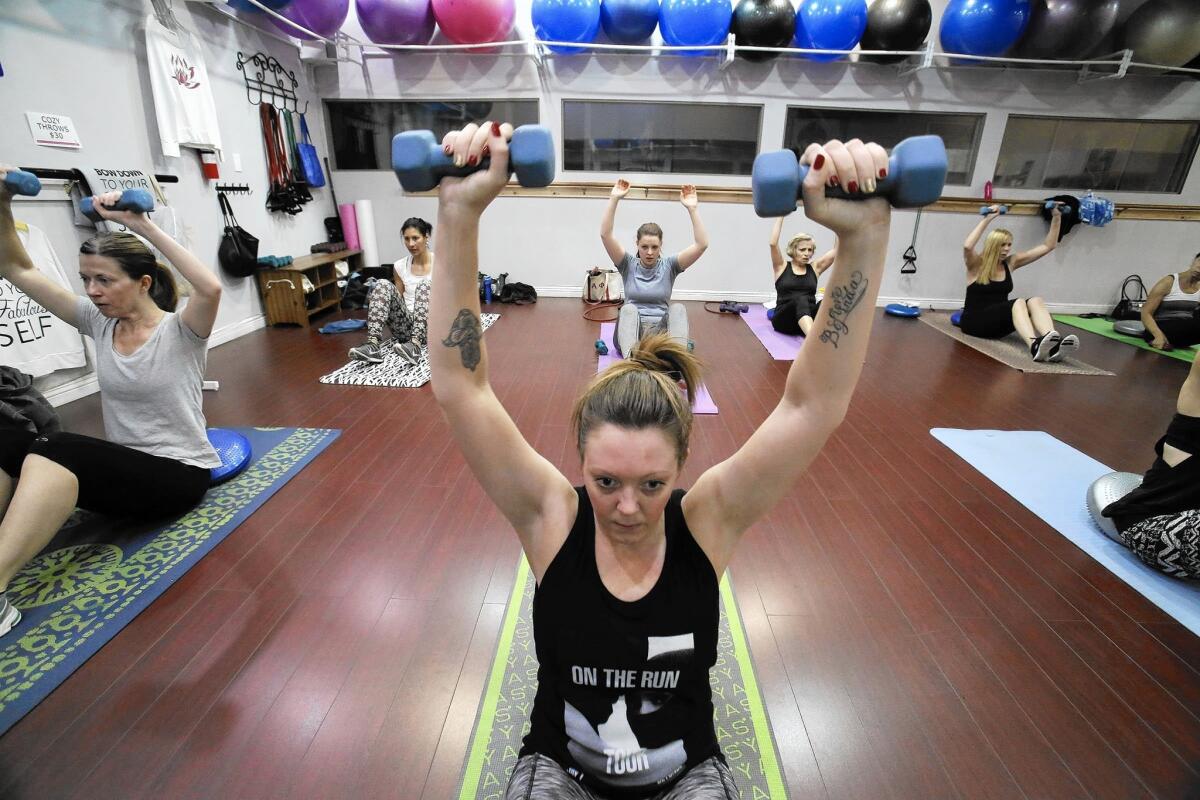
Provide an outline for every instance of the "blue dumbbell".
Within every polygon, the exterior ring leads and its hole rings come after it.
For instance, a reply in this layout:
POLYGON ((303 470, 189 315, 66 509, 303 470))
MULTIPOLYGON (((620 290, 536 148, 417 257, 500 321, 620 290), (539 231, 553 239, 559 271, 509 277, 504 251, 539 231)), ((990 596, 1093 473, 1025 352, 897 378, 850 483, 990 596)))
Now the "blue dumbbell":
MULTIPOLYGON (((400 132, 392 140, 392 166, 404 190, 408 192, 428 191, 434 189, 443 177, 464 177, 489 166, 491 159, 485 158, 477 165, 456 167, 450 157, 446 155, 432 133, 426 130, 400 132)), ((515 130, 509 145, 509 170, 515 173, 520 184, 528 188, 544 187, 552 183, 555 175, 554 145, 549 129, 538 125, 523 125, 515 130)))
POLYGON ((1066 204, 1052 200, 1046 200, 1043 207, 1047 210, 1053 210, 1057 206, 1061 211, 1065 213, 1068 208, 1066 204))
MULTIPOLYGON (((875 192, 869 195, 862 192, 851 194, 842 187, 825 187, 826 196, 854 200, 877 196, 884 197, 896 208, 918 208, 939 200, 944 187, 947 173, 947 158, 944 143, 938 135, 925 135, 907 138, 895 146, 889 160, 888 177, 878 180, 875 192)), ((802 197, 802 185, 809 167, 800 165, 791 149, 758 154, 752 167, 752 192, 755 211, 761 217, 786 216, 795 210, 797 200, 802 197)))
MULTIPOLYGON (((991 206, 981 206, 979 212, 980 216, 985 216, 991 213, 991 206)), ((998 213, 1002 215, 1007 214, 1009 210, 1008 206, 1002 205, 998 207, 998 213)))
MULTIPOLYGON (((122 191, 121 197, 115 205, 104 207, 109 210, 115 210, 132 211, 142 213, 148 213, 154 210, 155 206, 152 195, 146 189, 127 189, 122 191)), ((85 197, 80 204, 80 210, 83 215, 96 222, 104 220, 96 211, 91 197, 85 197)))
POLYGON ((15 194, 29 196, 35 196, 39 194, 42 188, 39 178, 32 173, 21 170, 8 171, 5 177, 5 185, 15 194))

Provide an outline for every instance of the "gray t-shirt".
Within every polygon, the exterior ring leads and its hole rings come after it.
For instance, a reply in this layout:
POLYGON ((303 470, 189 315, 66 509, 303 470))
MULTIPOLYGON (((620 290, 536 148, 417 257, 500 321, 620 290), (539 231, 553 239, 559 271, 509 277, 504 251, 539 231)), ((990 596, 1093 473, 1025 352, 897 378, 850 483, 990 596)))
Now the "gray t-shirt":
POLYGON ((221 466, 221 460, 207 439, 205 421, 202 410, 202 385, 206 362, 207 339, 198 336, 186 326, 177 313, 166 313, 147 341, 130 356, 120 355, 113 347, 113 334, 118 320, 105 317, 89 299, 80 296, 77 300, 76 311, 80 332, 94 339, 96 354, 96 372, 100 388, 106 439, 114 443, 197 467, 211 468, 221 466))
POLYGON ((623 280, 626 301, 633 303, 638 309, 639 316, 644 323, 660 321, 668 312, 668 306, 675 278, 681 272, 677 255, 660 257, 652 269, 646 268, 635 253, 626 252, 625 257, 615 265, 623 280))

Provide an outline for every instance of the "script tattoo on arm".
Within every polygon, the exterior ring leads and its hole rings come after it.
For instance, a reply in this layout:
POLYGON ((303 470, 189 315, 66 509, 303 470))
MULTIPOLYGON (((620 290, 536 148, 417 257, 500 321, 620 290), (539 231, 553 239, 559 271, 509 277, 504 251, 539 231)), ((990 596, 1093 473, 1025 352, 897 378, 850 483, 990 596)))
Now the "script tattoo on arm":
POLYGON ((481 358, 481 344, 482 330, 478 317, 469 310, 464 308, 459 311, 451 326, 448 336, 441 341, 443 345, 450 348, 460 348, 462 365, 473 372, 480 362, 481 358))
POLYGON ((868 281, 861 271, 855 270, 847 284, 833 289, 829 299, 830 307, 826 329, 819 335, 820 342, 832 343, 836 350, 841 335, 848 333, 850 329, 847 324, 848 317, 861 301, 866 293, 868 281))

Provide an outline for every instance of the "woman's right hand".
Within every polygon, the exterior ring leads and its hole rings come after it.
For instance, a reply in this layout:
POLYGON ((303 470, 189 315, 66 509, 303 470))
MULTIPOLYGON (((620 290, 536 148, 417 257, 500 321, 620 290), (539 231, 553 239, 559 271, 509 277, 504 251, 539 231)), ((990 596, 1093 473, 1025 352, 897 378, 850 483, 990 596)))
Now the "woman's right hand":
POLYGON ((1166 351, 1172 349, 1171 346, 1164 335, 1160 334, 1153 339, 1151 343, 1152 348, 1166 351))
POLYGON ((447 133, 443 139, 443 152, 452 159, 457 166, 479 163, 485 157, 490 158, 489 167, 461 178, 444 177, 439 184, 439 209, 453 213, 456 209, 479 216, 509 181, 508 158, 509 142, 513 133, 513 127, 509 123, 485 122, 480 125, 472 123, 460 130, 447 133))
POLYGON ((811 144, 800 159, 801 164, 811 166, 803 182, 803 196, 805 215, 808 219, 823 225, 844 239, 868 228, 887 236, 891 211, 888 201, 880 197, 851 200, 831 198, 825 195, 826 186, 839 185, 849 192, 873 193, 878 180, 887 175, 888 156, 883 147, 873 142, 865 143, 857 138, 845 143, 838 140, 831 140, 823 145, 811 144))
POLYGON ((631 186, 630 182, 624 179, 617 179, 609 196, 618 200, 624 198, 630 190, 631 186))
POLYGON ((986 216, 989 220, 1000 216, 1001 212, 1001 206, 995 204, 988 206, 988 212, 986 216))
POLYGON ((5 181, 6 176, 10 172, 17 171, 17 167, 4 163, 0 163, 0 203, 9 204, 15 194, 5 181))

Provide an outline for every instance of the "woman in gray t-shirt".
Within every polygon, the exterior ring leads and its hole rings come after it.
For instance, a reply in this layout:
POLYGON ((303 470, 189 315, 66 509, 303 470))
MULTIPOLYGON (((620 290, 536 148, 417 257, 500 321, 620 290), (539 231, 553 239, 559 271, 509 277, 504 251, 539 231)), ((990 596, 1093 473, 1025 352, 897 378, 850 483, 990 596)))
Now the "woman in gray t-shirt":
POLYGON ((0 166, 0 274, 50 314, 94 339, 106 438, 102 439, 63 432, 40 435, 26 431, 0 430, 0 636, 19 622, 20 614, 3 593, 18 570, 48 544, 76 506, 108 514, 152 518, 178 516, 198 503, 210 485, 211 469, 222 463, 207 439, 201 396, 207 344, 219 306, 222 285, 215 274, 142 214, 108 209, 120 199, 120 191, 92 198, 99 215, 136 233, 102 233, 84 243, 80 251, 80 274, 87 297, 79 297, 38 272, 15 233, 10 194, 2 181, 8 170, 0 166), (194 289, 183 311, 174 313, 178 294, 170 274, 138 235, 162 252, 194 289))
POLYGON ((688 325, 686 311, 682 304, 668 304, 675 278, 698 260, 708 247, 708 237, 698 212, 698 197, 694 185, 684 185, 680 191, 680 201, 688 211, 692 223, 694 242, 676 255, 663 257, 661 251, 663 236, 661 228, 656 223, 645 223, 638 228, 636 236, 637 254, 627 253, 613 233, 617 203, 630 191, 630 182, 619 178, 613 187, 601 224, 601 238, 607 253, 623 278, 626 302, 620 311, 615 344, 623 354, 631 352, 634 344, 643 336, 659 330, 664 330, 687 345, 688 325))

